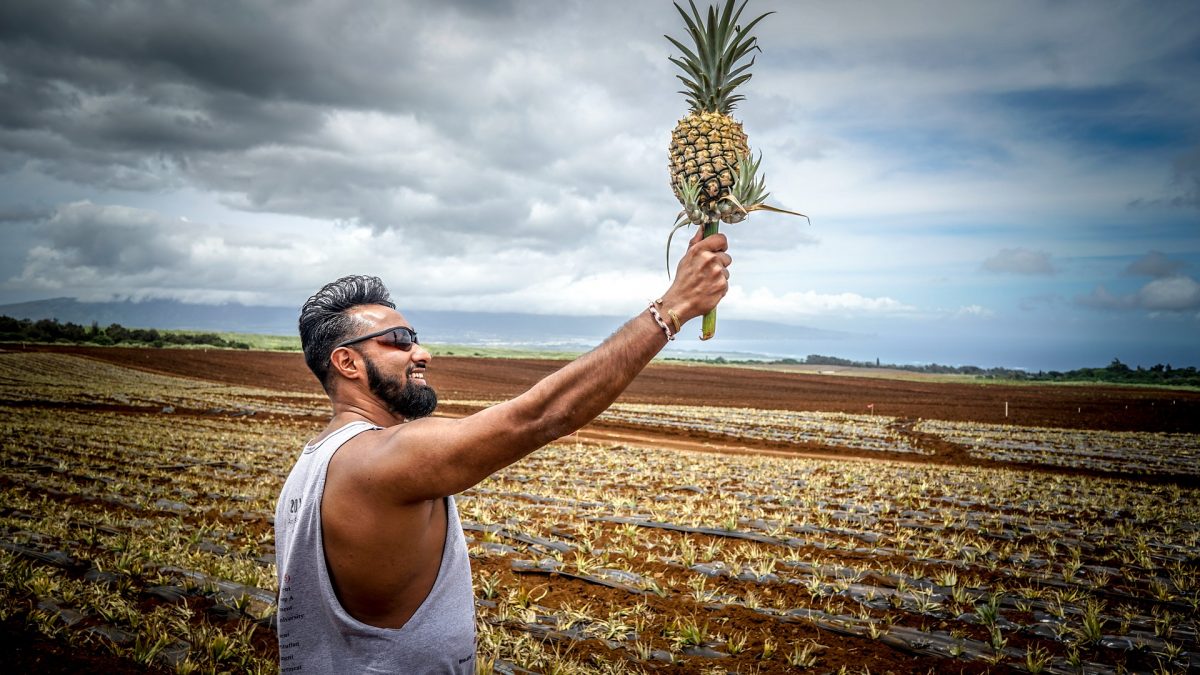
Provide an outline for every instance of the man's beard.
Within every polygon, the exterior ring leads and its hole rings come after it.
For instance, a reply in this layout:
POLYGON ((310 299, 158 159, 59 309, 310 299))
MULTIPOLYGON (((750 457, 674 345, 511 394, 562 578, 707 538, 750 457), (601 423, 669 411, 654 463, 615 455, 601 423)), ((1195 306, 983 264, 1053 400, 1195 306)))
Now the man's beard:
POLYGON ((418 385, 410 378, 414 369, 410 364, 406 372, 407 381, 403 383, 395 377, 382 374, 374 365, 371 359, 364 357, 370 391, 386 405, 391 413, 409 420, 425 417, 433 413, 437 405, 437 394, 428 384, 418 385))

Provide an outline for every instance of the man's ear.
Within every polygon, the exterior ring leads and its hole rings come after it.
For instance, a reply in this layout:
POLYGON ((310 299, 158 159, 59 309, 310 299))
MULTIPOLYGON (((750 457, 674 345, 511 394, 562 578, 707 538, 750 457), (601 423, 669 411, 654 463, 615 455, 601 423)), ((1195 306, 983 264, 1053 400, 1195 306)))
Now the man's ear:
POLYGON ((361 377, 364 371, 360 367, 358 356, 352 349, 342 347, 334 350, 330 357, 331 361, 331 368, 338 372, 344 378, 353 380, 361 377))

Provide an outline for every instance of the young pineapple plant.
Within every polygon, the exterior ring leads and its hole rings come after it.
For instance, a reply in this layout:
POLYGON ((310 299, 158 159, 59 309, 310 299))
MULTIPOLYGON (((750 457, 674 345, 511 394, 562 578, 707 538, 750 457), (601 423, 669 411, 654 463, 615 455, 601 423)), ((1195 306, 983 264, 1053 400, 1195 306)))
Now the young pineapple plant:
MULTIPOLYGON (((678 4, 674 5, 686 24, 689 40, 682 41, 665 36, 683 55, 668 59, 684 72, 676 77, 686 86, 682 91, 689 105, 689 114, 681 119, 673 131, 669 151, 672 189, 683 207, 671 234, 689 223, 704 227, 704 237, 717 233, 720 222, 737 223, 757 209, 808 217, 801 214, 766 205, 765 181, 758 175, 759 160, 752 160, 746 135, 741 124, 730 115, 737 103, 745 98, 735 90, 751 79, 750 68, 754 62, 751 52, 760 50, 751 31, 769 13, 758 16, 742 27, 738 22, 747 0, 735 8, 735 0, 727 0, 720 11, 712 5, 703 17, 693 2, 689 0, 690 15, 678 4)), ((714 310, 704 316, 701 339, 710 339, 715 332, 716 316, 714 310)))

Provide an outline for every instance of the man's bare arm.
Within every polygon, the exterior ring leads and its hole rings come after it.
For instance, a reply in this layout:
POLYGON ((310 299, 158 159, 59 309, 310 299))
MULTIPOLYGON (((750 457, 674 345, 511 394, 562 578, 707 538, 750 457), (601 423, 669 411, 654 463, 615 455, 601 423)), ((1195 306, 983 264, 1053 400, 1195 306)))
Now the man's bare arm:
MULTIPOLYGON (((461 492, 545 444, 579 429, 607 409, 667 342, 665 333, 648 312, 642 312, 593 350, 539 382, 521 396, 462 419, 426 418, 383 430, 386 441, 371 440, 372 449, 362 455, 356 474, 369 477, 362 488, 383 490, 379 496, 402 502, 427 500, 461 492)), ((662 297, 662 307, 675 310, 682 324, 711 310, 727 291, 729 258, 723 234, 704 239, 694 238, 678 269, 674 284, 662 297)))

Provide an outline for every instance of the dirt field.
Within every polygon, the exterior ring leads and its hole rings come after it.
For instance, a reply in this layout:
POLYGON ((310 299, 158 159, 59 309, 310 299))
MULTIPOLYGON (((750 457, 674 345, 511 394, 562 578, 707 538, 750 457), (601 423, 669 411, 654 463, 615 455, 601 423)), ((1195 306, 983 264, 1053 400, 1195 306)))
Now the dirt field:
MULTIPOLYGON (((772 371, 756 368, 669 363, 654 363, 639 375, 618 402, 869 414, 871 403, 875 414, 898 418, 892 429, 929 454, 918 455, 776 442, 685 430, 670 430, 599 420, 578 431, 577 440, 722 453, 823 457, 845 457, 960 466, 1030 468, 1051 473, 1121 478, 1121 472, 991 461, 967 454, 961 447, 913 429, 921 419, 1023 426, 1113 431, 1200 432, 1200 392, 1143 387, 966 383, 772 371)), ((293 392, 322 393, 300 354, 230 350, 189 350, 40 346, 39 350, 68 352, 153 372, 293 392)), ((438 414, 458 417, 476 411, 478 407, 455 405, 451 401, 504 400, 518 395, 566 363, 561 360, 443 357, 431 361, 427 377, 443 402, 438 414)), ((1195 477, 1161 472, 1144 480, 1195 486, 1195 477)))
MULTIPOLYGON (((562 444, 542 450, 461 496, 478 588, 482 646, 528 640, 583 663, 633 662, 648 670, 708 673, 713 662, 730 672, 793 672, 786 657, 814 645, 822 673, 869 664, 873 672, 1007 672, 1029 655, 1064 668, 1071 651, 1091 663, 1146 671, 1177 648, 1195 655, 1195 588, 1195 473, 1191 440, 1165 453, 1177 462, 1136 476, 1117 470, 987 458, 921 419, 1064 429, 1200 432, 1200 392, 1122 387, 984 385, 769 371, 740 367, 654 364, 638 377, 619 403, 759 409, 733 413, 746 429, 757 429, 750 418, 770 410, 866 415, 870 403, 883 419, 853 418, 863 437, 875 425, 891 434, 885 448, 853 450, 828 429, 819 441, 783 441, 665 426, 610 415, 582 429, 577 438, 598 445, 562 444), (665 659, 663 649, 690 626, 710 635, 677 653, 696 658, 681 665, 665 659), (1104 635, 1085 639, 1080 618, 1096 600, 1104 635), (989 632, 980 623, 990 600, 1006 614, 989 632), (646 448, 704 451, 706 456, 646 448), (769 639, 782 651, 767 658, 769 639), (1126 635, 1143 647, 1122 647, 1126 635)), ((195 541, 184 553, 209 576, 272 590, 269 579, 249 582, 227 570, 263 572, 257 554, 269 551, 269 516, 281 470, 278 446, 299 447, 325 420, 317 400, 286 393, 321 394, 301 355, 269 352, 38 347, 96 360, 68 360, 50 386, 28 393, 20 383, 53 368, 52 358, 36 353, 7 372, 7 430, 14 453, 0 479, 9 526, 7 548, 39 564, 9 567, 10 576, 36 572, 58 584, 108 596, 81 571, 89 559, 101 570, 121 563, 133 531, 154 523, 168 534, 146 551, 159 556, 181 541, 195 541), (102 391, 107 384, 138 373, 110 373, 108 363, 144 371, 272 390, 199 404, 102 391), (203 452, 238 447, 237 466, 203 452), (69 495, 72 512, 65 516, 45 494, 69 495), (170 415, 172 441, 140 431, 157 428, 170 415), (42 444, 36 431, 52 419, 55 435, 42 444), (128 460, 114 464, 108 446, 128 460)), ((137 643, 112 656, 102 647, 73 651, 28 627, 40 621, 59 636, 71 609, 36 579, 9 585, 24 620, 0 624, 0 643, 20 672, 129 672, 137 643)), ((445 403, 439 414, 457 416, 519 393, 566 363, 557 361, 439 357, 427 375, 445 403)), ((234 631, 251 617, 213 593, 180 584, 181 607, 192 610, 192 654, 203 651, 197 624, 234 631)), ((163 580, 135 570, 113 593, 138 612, 163 612, 163 580)), ((273 631, 262 622, 252 649, 261 659, 273 656, 273 631)), ((95 610, 74 624, 88 630, 101 622, 95 610)), ((1106 447, 1137 455, 1123 440, 1106 447)))
MULTIPOLYGON (((1050 427, 1126 431, 1200 432, 1200 392, 1119 386, 968 384, 777 372, 730 366, 704 366, 658 363, 649 366, 618 401, 626 402, 840 412, 866 414, 871 403, 876 414, 916 419, 934 419, 1050 427)), ((320 393, 320 388, 299 354, 255 351, 131 349, 72 347, 38 347, 47 350, 69 352, 152 371, 283 390, 320 393)), ((439 357, 430 362, 427 379, 443 399, 500 400, 516 396, 566 363, 562 361, 439 357)))

